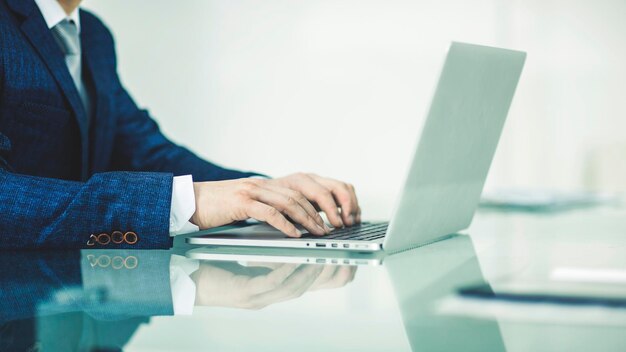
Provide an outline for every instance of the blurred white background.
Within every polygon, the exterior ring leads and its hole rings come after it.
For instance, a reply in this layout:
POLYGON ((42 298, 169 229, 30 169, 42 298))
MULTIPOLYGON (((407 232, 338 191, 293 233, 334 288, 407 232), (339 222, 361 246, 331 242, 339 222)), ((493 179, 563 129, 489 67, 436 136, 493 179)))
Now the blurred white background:
POLYGON ((276 176, 296 171, 311 171, 352 182, 357 187, 366 218, 387 218, 404 177, 449 41, 456 40, 528 51, 528 58, 490 174, 486 189, 517 187, 536 188, 622 190, 626 188, 626 107, 623 96, 626 91, 626 3, 622 0, 473 0, 418 1, 396 0, 190 0, 180 1, 150 0, 86 0, 84 6, 99 15, 110 26, 117 39, 120 75, 131 93, 142 106, 147 107, 169 137, 213 161, 227 166, 254 170, 276 176))

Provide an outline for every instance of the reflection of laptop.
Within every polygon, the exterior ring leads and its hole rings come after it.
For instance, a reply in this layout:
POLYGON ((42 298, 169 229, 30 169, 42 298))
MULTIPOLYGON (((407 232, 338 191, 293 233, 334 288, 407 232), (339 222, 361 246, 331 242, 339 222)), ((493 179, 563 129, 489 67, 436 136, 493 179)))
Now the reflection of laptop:
POLYGON ((186 257, 191 259, 217 261, 236 261, 243 265, 247 263, 263 262, 268 263, 308 264, 331 265, 362 265, 377 266, 382 265, 385 256, 383 252, 374 252, 362 253, 351 251, 328 251, 307 249, 303 249, 296 251, 285 251, 280 248, 253 248, 226 246, 222 247, 218 246, 209 246, 192 249, 186 252, 186 257))
POLYGON ((192 244, 232 246, 274 247, 291 248, 321 248, 347 250, 396 252, 433 242, 469 226, 479 199, 525 60, 525 53, 516 51, 453 42, 449 49, 413 161, 396 209, 390 223, 366 223, 351 228, 337 229, 322 237, 305 234, 300 238, 289 238, 265 224, 212 232, 200 232, 186 239, 192 244))
MULTIPOLYGON (((212 261, 228 261, 252 267, 268 263, 304 263, 312 257, 363 258, 380 258, 382 266, 359 266, 356 273, 356 279, 340 290, 328 290, 324 296, 288 307, 289 312, 308 317, 307 323, 314 329, 316 335, 324 338, 306 340, 306 346, 298 346, 298 350, 315 351, 328 350, 330 346, 342 346, 345 350, 369 351, 506 351, 497 322, 476 320, 470 318, 438 314, 436 308, 439 300, 455 292, 458 287, 484 280, 471 238, 464 235, 456 235, 447 240, 426 247, 386 257, 383 252, 371 253, 313 250, 284 251, 268 248, 203 247, 190 250, 186 253, 187 257, 212 261), (341 332, 337 334, 337 326, 342 326, 341 332)), ((256 328, 257 333, 252 340, 240 341, 233 347, 232 337, 216 334, 211 337, 211 343, 218 345, 227 345, 239 350, 261 349, 276 345, 276 336, 270 333, 258 333, 258 321, 234 318, 230 316, 220 317, 221 322, 233 325, 225 331, 239 331, 256 328)), ((300 324, 290 323, 289 317, 271 327, 291 336, 296 336, 300 324)), ((271 315, 281 311, 274 310, 271 315)))
POLYGON ((391 281, 402 318, 403 325, 412 351, 507 351, 498 322, 490 321, 478 321, 470 318, 442 315, 436 311, 436 307, 441 298, 446 297, 455 292, 457 288, 484 279, 471 237, 463 234, 444 241, 413 251, 404 252, 397 255, 388 256, 384 264, 391 281), (415 270, 422 267, 427 270, 415 270))

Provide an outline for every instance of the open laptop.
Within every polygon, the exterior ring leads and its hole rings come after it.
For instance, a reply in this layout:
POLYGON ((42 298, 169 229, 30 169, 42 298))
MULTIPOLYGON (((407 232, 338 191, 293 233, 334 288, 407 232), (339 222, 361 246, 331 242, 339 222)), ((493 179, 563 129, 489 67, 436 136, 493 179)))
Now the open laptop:
POLYGON ((189 244, 210 245, 324 249, 370 252, 383 250, 389 253, 405 250, 440 240, 469 226, 477 206, 526 57, 524 52, 453 42, 449 49, 405 184, 390 222, 374 223, 365 222, 357 226, 335 229, 325 236, 314 236, 305 232, 301 238, 290 238, 266 224, 259 224, 216 231, 201 231, 186 239, 189 244))

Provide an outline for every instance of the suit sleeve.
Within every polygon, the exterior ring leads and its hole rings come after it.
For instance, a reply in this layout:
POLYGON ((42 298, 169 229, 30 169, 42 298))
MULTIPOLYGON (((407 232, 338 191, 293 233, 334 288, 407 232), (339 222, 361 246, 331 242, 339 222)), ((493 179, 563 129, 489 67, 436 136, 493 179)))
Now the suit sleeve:
POLYGON ((67 248, 171 248, 172 240, 169 235, 169 218, 172 184, 172 175, 165 173, 117 172, 96 174, 85 183, 29 176, 12 173, 0 167, 0 249, 67 248), (107 240, 107 236, 103 236, 102 241, 94 241, 94 235, 107 234, 110 238, 115 230, 124 234, 131 232, 136 233, 137 241, 133 244, 135 238, 117 243, 107 240))

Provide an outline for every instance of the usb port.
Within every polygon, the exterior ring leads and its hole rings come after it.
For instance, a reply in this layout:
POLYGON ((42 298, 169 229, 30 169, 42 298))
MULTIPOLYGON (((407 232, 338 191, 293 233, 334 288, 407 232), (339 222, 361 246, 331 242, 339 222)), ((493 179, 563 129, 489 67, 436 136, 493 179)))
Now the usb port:
POLYGON ((330 245, 334 248, 337 248, 339 246, 335 243, 334 243, 330 245))
POLYGON ((326 247, 326 244, 322 243, 316 243, 316 247, 326 247))
POLYGON ((343 248, 349 248, 349 244, 343 244, 343 248))

